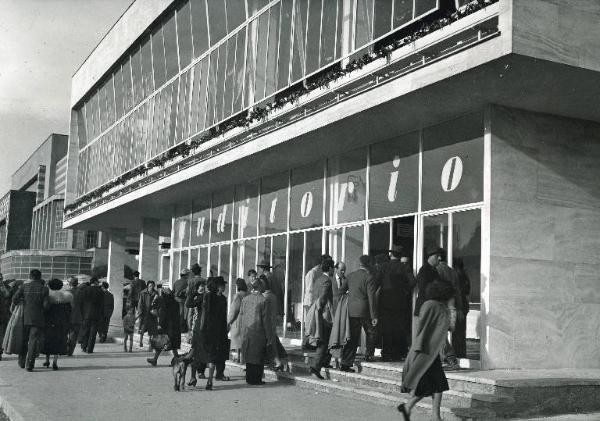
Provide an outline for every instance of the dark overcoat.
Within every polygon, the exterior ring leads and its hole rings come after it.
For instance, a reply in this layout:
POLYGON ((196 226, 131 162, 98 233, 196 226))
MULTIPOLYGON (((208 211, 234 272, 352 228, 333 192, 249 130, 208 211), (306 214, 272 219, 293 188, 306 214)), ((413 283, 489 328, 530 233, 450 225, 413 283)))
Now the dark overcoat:
POLYGON ((427 262, 425 262, 419 271, 416 278, 417 282, 418 293, 415 305, 414 316, 419 316, 419 312, 422 305, 427 299, 426 292, 428 284, 429 285, 435 281, 441 279, 436 269, 427 262))
POLYGON ((49 290, 41 280, 38 281, 30 280, 24 283, 13 297, 13 303, 17 304, 23 301, 23 324, 26 326, 34 326, 42 328, 45 326, 45 320, 44 313, 48 298, 49 290))
POLYGON ((140 294, 138 305, 138 312, 140 316, 140 332, 148 332, 149 335, 155 335, 157 332, 157 317, 151 313, 152 304, 156 296, 156 292, 154 291, 151 293, 146 290, 140 294))
POLYGON ((359 269, 347 275, 347 277, 339 292, 342 294, 349 291, 348 306, 349 317, 358 318, 369 318, 373 319, 377 318, 376 297, 376 285, 372 274, 364 268, 359 269))
POLYGON ((242 337, 242 350, 246 363, 258 365, 264 364, 266 355, 267 345, 273 343, 272 329, 271 324, 272 318, 270 314, 266 300, 259 291, 253 291, 248 295, 242 301, 239 317, 240 318, 242 337))
POLYGON ((155 302, 158 312, 158 323, 163 333, 168 335, 170 342, 170 350, 178 350, 181 346, 181 327, 179 319, 179 304, 176 302, 172 293, 163 293, 155 302))

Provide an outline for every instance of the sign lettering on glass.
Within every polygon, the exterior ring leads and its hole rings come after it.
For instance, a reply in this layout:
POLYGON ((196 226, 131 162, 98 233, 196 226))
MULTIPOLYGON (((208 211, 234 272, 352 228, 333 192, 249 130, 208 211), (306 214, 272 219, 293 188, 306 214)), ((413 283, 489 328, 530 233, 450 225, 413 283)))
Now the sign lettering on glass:
POLYGON ((363 147, 334 157, 328 160, 328 171, 329 175, 328 179, 332 202, 328 199, 329 203, 330 221, 328 222, 335 224, 343 222, 350 222, 364 219, 365 215, 364 209, 366 185, 365 181, 366 175, 366 163, 367 151, 363 147))
POLYGON ((288 191, 289 171, 265 177, 261 181, 261 193, 259 223, 259 230, 260 234, 265 234, 281 232, 287 229, 287 197, 288 191))
POLYGON ((221 212, 219 212, 217 220, 216 229, 218 233, 225 233, 226 217, 227 217, 228 205, 224 205, 221 212))
POLYGON ((461 181, 463 170, 463 163, 460 157, 455 156, 447 160, 442 170, 441 179, 441 183, 442 189, 446 192, 450 192, 456 189, 461 181))
POLYGON ((291 229, 299 229, 322 226, 323 222, 322 218, 323 202, 323 173, 324 165, 323 161, 319 161, 300 168, 293 169, 291 172, 290 225, 291 229))
POLYGON ((302 198, 300 205, 300 213, 303 218, 305 218, 309 217, 312 210, 313 201, 313 197, 312 192, 308 191, 309 192, 305 192, 302 198))
POLYGON ((196 236, 199 237, 203 237, 205 232, 205 229, 206 217, 202 216, 197 219, 196 232, 196 236))

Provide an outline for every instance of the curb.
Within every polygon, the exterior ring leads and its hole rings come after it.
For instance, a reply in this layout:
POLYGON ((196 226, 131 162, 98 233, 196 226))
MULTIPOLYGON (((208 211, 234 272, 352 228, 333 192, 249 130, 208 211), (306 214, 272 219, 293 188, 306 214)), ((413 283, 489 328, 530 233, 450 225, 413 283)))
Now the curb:
POLYGON ((4 396, 0 395, 0 408, 4 413, 10 421, 25 421, 25 419, 8 401, 4 396))

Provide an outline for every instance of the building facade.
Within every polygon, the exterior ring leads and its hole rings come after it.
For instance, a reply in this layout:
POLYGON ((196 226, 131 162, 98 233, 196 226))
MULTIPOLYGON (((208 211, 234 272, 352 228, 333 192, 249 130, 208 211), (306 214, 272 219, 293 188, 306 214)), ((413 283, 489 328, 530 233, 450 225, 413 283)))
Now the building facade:
POLYGON ((279 332, 284 339, 299 341, 303 331, 304 276, 324 252, 356 269, 360 254, 379 254, 395 243, 410 251, 415 271, 423 264, 423 249, 431 244, 447 249, 450 263, 463 262, 472 283, 468 336, 479 345, 482 368, 598 367, 600 354, 600 300, 594 291, 600 284, 600 255, 597 250, 600 209, 600 113, 592 104, 600 84, 600 62, 589 47, 600 40, 597 20, 600 8, 595 2, 523 2, 516 0, 439 1, 435 0, 277 0, 159 1, 139 0, 133 3, 73 76, 71 124, 66 182, 65 227, 109 233, 109 278, 118 300, 127 236, 139 235, 139 269, 147 279, 176 278, 180 270, 195 263, 229 280, 229 296, 233 295, 234 280, 264 259, 272 263, 274 275, 285 288, 285 317, 279 332), (170 237, 171 249, 159 257, 157 245, 161 236, 170 237), (556 352, 543 358, 536 350, 545 346, 556 352))

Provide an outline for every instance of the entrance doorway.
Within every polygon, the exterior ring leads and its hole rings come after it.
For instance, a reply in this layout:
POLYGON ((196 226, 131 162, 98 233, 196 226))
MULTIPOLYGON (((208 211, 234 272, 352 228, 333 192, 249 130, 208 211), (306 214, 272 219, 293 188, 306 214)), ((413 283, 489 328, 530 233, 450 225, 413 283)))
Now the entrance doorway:
POLYGON ((369 255, 374 256, 382 254, 387 254, 392 245, 401 246, 407 257, 412 259, 414 250, 415 238, 415 216, 407 216, 370 224, 369 227, 369 255))

